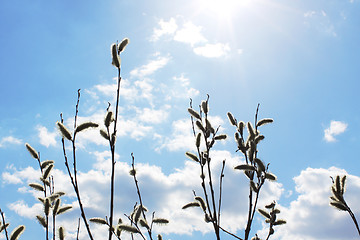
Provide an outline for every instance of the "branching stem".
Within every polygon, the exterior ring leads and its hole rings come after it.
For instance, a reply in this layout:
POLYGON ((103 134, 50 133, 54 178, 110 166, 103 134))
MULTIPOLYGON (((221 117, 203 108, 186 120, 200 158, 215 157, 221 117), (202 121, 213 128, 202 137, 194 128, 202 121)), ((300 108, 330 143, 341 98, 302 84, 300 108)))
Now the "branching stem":
POLYGON ((124 214, 129 220, 132 224, 135 224, 133 225, 137 228, 138 232, 143 239, 146 240, 145 236, 143 234, 136 223, 131 219, 131 217, 125 214, 124 214))
MULTIPOLYGON (((135 154, 131 153, 132 161, 132 165, 133 177, 136 187, 139 200, 141 209, 142 215, 145 221, 146 221, 146 217, 145 212, 143 206, 144 206, 142 200, 140 189, 138 183, 138 181, 136 177, 136 172, 134 162, 135 160, 134 155, 135 154)), ((151 226, 148 230, 148 234, 151 240, 152 240, 152 224, 151 222, 151 226)))
POLYGON ((111 240, 112 238, 112 229, 113 219, 114 199, 114 193, 115 173, 115 162, 116 164, 115 157, 115 146, 117 129, 118 111, 120 93, 121 75, 120 77, 121 72, 121 68, 119 66, 118 71, 118 79, 117 94, 115 112, 115 118, 113 135, 111 136, 109 135, 110 146, 111 150, 112 159, 111 166, 111 177, 110 194, 111 192, 110 201, 110 209, 109 226, 110 224, 109 231, 109 235, 108 239, 111 240))
POLYGON ((220 226, 218 227, 224 232, 232 236, 237 239, 242 240, 243 240, 243 239, 230 232, 226 230, 220 226))
MULTIPOLYGON (((66 152, 65 143, 64 137, 63 139, 62 137, 62 142, 63 152, 65 163, 70 180, 76 194, 78 201, 81 214, 81 218, 82 217, 90 239, 93 240, 93 238, 85 213, 81 199, 79 190, 78 185, 77 179, 76 160, 76 155, 75 140, 76 134, 75 132, 72 140, 73 150, 73 158, 74 174, 72 174, 70 169, 66 152)), ((80 88, 78 91, 78 101, 77 99, 75 118, 74 129, 76 129, 76 124, 78 112, 78 108, 80 96, 80 88)), ((63 123, 63 118, 61 113, 60 118, 61 116, 61 123, 63 123)))
POLYGON ((7 229, 4 215, 4 213, 0 208, 0 213, 2 217, 2 221, 4 226, 6 227, 4 229, 5 233, 6 239, 9 240, 7 229))

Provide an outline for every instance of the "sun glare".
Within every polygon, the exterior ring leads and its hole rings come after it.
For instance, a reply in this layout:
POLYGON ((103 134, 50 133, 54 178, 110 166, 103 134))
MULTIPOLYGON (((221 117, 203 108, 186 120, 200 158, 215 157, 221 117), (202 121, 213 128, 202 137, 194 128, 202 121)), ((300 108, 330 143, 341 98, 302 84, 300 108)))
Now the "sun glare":
POLYGON ((251 4, 252 0, 199 0, 199 4, 201 9, 209 12, 219 17, 230 17, 242 8, 247 7, 251 4))

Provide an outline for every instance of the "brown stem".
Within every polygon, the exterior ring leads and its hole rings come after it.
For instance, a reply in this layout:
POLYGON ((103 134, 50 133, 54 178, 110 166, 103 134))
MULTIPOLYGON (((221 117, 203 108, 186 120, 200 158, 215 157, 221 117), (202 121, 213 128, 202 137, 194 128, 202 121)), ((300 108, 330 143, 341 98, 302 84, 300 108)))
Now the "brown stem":
MULTIPOLYGON (((45 236, 46 240, 50 239, 49 238, 49 232, 48 230, 49 226, 49 222, 48 224, 49 219, 48 215, 45 215, 46 222, 45 231, 45 236)), ((41 174, 42 177, 43 175, 43 170, 41 166, 40 153, 41 152, 38 152, 38 156, 37 160, 38 160, 39 167, 41 174)), ((47 196, 47 187, 45 183, 45 182, 46 179, 43 179, 44 181, 41 182, 43 182, 44 192, 44 198, 48 197, 47 196)))
MULTIPOLYGON (((134 164, 135 159, 133 153, 131 153, 132 161, 132 165, 133 177, 136 187, 139 200, 142 214, 145 221, 146 221, 146 217, 145 212, 143 206, 143 204, 140 189, 138 183, 138 181, 136 177, 136 172, 134 164)), ((148 229, 148 234, 151 240, 152 240, 152 228, 148 229)))
MULTIPOLYGON (((260 186, 259 186, 257 194, 256 195, 255 202, 253 205, 253 192, 250 186, 249 192, 249 201, 248 220, 247 225, 245 231, 245 240, 248 240, 251 229, 251 227, 254 215, 256 208, 258 198, 259 194, 260 186)), ((257 107, 255 115, 255 120, 254 124, 255 128, 255 135, 257 132, 257 125, 258 113, 260 104, 258 104, 257 107)), ((254 152, 254 156, 253 159, 256 158, 257 154, 257 150, 255 148, 254 152)), ((251 180, 253 180, 254 175, 252 175, 250 179, 251 180)), ((251 157, 253 156, 248 156, 251 157)))
MULTIPOLYGON (((199 162, 201 173, 201 185, 203 189, 204 194, 207 207, 207 210, 210 218, 212 219, 212 214, 213 216, 210 206, 209 198, 208 196, 205 182, 204 167, 203 160, 202 162, 203 156, 200 152, 200 148, 198 147, 197 146, 197 150, 200 162, 199 162)), ((196 138, 196 133, 194 123, 194 118, 191 116, 192 129, 195 140, 196 138)), ((190 108, 192 108, 192 99, 190 99, 190 108)), ((212 221, 214 229, 216 229, 214 222, 212 221)), ((204 133, 203 131, 203 134, 205 137, 204 133)), ((205 140, 206 142, 206 139, 205 140)))
MULTIPOLYGON (((73 151, 73 158, 74 176, 76 185, 78 188, 77 183, 77 175, 76 158, 76 149, 75 142, 76 132, 74 132, 73 141, 72 139, 73 151)), ((75 130, 77 125, 78 109, 80 98, 80 89, 78 89, 78 95, 77 99, 75 115, 74 120, 74 128, 75 130)))
POLYGON ((111 240, 112 238, 112 230, 113 218, 114 198, 114 192, 115 172, 115 145, 117 129, 118 111, 119 102, 120 94, 120 87, 121 79, 120 72, 121 74, 121 69, 119 66, 118 71, 118 78, 117 95, 115 113, 115 118, 113 136, 109 136, 110 140, 111 148, 112 159, 111 180, 110 193, 111 191, 110 202, 110 209, 109 226, 110 224, 109 231, 109 235, 108 239, 111 240))
POLYGON ((124 214, 129 220, 132 224, 135 224, 133 225, 137 228, 138 232, 143 239, 146 240, 145 236, 143 234, 137 224, 133 221, 131 217, 125 214, 124 214))
POLYGON ((56 227, 55 223, 56 219, 55 220, 56 216, 57 215, 53 214, 53 240, 55 240, 56 234, 56 227))
POLYGON ((250 186, 249 201, 248 218, 247 225, 245 231, 245 238, 243 239, 248 240, 249 235, 251 228, 251 222, 252 206, 252 191, 250 186))
POLYGON ((360 237, 360 231, 359 226, 357 222, 356 218, 354 214, 348 206, 348 212, 350 215, 355 225, 359 235, 360 237))
MULTIPOLYGON (((2 217, 3 225, 4 226, 6 226, 5 217, 4 218, 4 213, 1 209, 0 207, 0 213, 2 217)), ((9 240, 7 229, 6 227, 4 228, 6 239, 9 240)))
POLYGON ((219 197, 218 214, 218 224, 220 227, 220 221, 221 209, 222 193, 222 183, 224 176, 225 160, 223 160, 221 173, 220 176, 220 181, 219 185, 220 185, 219 193, 219 197))
MULTIPOLYGON (((64 138, 62 138, 62 142, 63 152, 65 163, 70 180, 75 192, 77 197, 80 210, 81 214, 81 218, 82 217, 88 233, 89 238, 92 240, 93 240, 93 237, 88 223, 86 217, 84 209, 82 204, 79 190, 76 175, 76 169, 74 169, 74 178, 73 175, 71 173, 66 152, 65 143, 64 138)), ((74 162, 76 162, 76 158, 75 151, 73 148, 73 156, 74 162)), ((61 123, 63 123, 63 119, 61 114, 61 123)), ((75 142, 73 138, 72 143, 73 141, 73 147, 75 144, 75 142)), ((74 164, 74 167, 76 167, 76 164, 74 164)), ((76 114, 77 116, 77 112, 76 110, 76 114)), ((74 133, 74 137, 75 139, 75 135, 74 133)), ((79 94, 78 97, 80 96, 79 94)))
POLYGON ((220 226, 218 227, 224 232, 232 236, 237 239, 242 240, 243 240, 243 239, 230 232, 226 230, 220 226))
POLYGON ((77 231, 76 240, 80 239, 79 238, 80 226, 80 218, 78 218, 78 224, 77 231))
MULTIPOLYGON (((215 234, 218 240, 220 240, 219 224, 218 223, 216 206, 215 201, 215 196, 212 178, 212 176, 210 164, 210 150, 211 148, 208 141, 207 142, 207 138, 204 131, 204 133, 203 133, 206 146, 207 153, 206 157, 207 167, 209 178, 209 184, 208 182, 210 189, 212 206, 213 210, 213 216, 211 216, 215 232, 215 234)), ((207 122, 207 113, 205 113, 205 122, 207 122)), ((205 128, 205 132, 207 129, 207 125, 205 128)), ((209 96, 208 94, 208 98, 207 101, 208 103, 209 96)))

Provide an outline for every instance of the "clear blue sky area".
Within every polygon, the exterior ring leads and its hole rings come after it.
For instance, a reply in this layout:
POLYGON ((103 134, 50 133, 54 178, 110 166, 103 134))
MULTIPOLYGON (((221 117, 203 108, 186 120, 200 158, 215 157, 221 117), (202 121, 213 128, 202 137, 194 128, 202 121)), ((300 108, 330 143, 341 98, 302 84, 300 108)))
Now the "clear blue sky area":
MULTIPOLYGON (((1 170, 0 207, 11 224, 10 231, 19 224, 26 224, 26 229, 21 239, 41 239, 45 234, 34 217, 41 212, 41 205, 36 199, 36 194, 27 184, 38 180, 39 171, 36 161, 31 158, 24 145, 29 142, 41 155, 42 160, 49 159, 56 161, 54 175, 56 188, 67 192, 64 203, 73 205, 74 210, 61 216, 58 223, 68 229, 68 239, 74 239, 79 211, 76 199, 67 175, 62 153, 61 139, 55 124, 63 113, 65 125, 71 129, 77 97, 77 89, 81 89, 79 121, 92 120, 102 125, 108 102, 114 106, 117 71, 111 64, 110 45, 127 37, 131 41, 122 54, 122 79, 117 147, 117 217, 129 212, 137 200, 135 186, 128 173, 131 161, 130 153, 134 152, 138 164, 139 182, 150 210, 170 219, 170 225, 157 227, 154 232, 163 234, 165 239, 215 239, 210 225, 202 221, 202 213, 196 209, 180 210, 181 206, 192 200, 192 189, 201 194, 199 170, 183 153, 194 148, 188 109, 190 97, 196 107, 209 95, 211 122, 229 136, 227 140, 216 145, 213 155, 215 171, 220 171, 220 161, 226 159, 227 167, 225 171, 223 225, 242 237, 246 220, 247 183, 241 172, 234 172, 233 167, 243 161, 241 154, 235 152, 234 131, 226 116, 228 110, 239 120, 253 122, 257 104, 260 103, 259 118, 274 118, 274 123, 264 126, 260 131, 266 138, 260 145, 259 156, 278 177, 277 183, 266 183, 259 208, 275 199, 287 224, 276 228, 272 239, 356 239, 357 233, 349 215, 329 207, 331 176, 348 174, 346 198, 355 215, 360 216, 360 207, 357 201, 360 195, 360 140, 359 85, 360 69, 360 0, 326 1, 242 0, 140 1, 101 1, 97 2, 77 1, 0 1, 0 166, 1 170)), ((109 160, 109 148, 97 131, 86 131, 78 141, 78 158, 82 191, 89 217, 108 216, 109 160)), ((261 216, 256 216, 252 233, 266 239, 267 226, 261 216)), ((107 229, 92 225, 98 237, 107 229)), ((82 224, 80 239, 88 239, 82 224)))

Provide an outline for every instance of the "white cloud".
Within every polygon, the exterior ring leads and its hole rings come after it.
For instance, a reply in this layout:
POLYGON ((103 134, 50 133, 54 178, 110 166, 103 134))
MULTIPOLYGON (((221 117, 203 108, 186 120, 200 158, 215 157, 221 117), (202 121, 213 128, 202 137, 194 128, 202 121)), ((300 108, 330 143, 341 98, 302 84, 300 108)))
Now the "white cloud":
MULTIPOLYGON (((157 129, 157 125, 167 120, 173 110, 177 110, 170 107, 174 105, 174 101, 184 100, 198 95, 199 91, 191 87, 189 79, 182 75, 179 77, 174 77, 172 81, 157 82, 154 86, 155 81, 149 78, 133 81, 123 80, 121 87, 121 99, 126 99, 126 104, 121 100, 118 122, 119 129, 117 136, 122 137, 128 136, 136 140, 140 140, 146 137, 154 137, 158 135, 157 129)), ((78 124, 83 122, 90 121, 98 123, 102 129, 105 115, 105 109, 108 105, 106 101, 99 103, 98 96, 102 95, 109 98, 114 102, 117 85, 109 83, 95 85, 90 91, 93 97, 83 104, 95 108, 90 115, 78 116, 78 124), (92 101, 96 99, 95 103, 92 101)), ((78 147, 84 148, 87 143, 93 143, 104 146, 108 144, 100 135, 98 129, 83 132, 78 135, 77 140, 78 147)), ((70 117, 65 120, 66 126, 72 131, 74 118, 70 117)), ((114 111, 114 104, 109 108, 114 111)), ((159 129, 160 133, 163 130, 159 129)))
POLYGON ((8 204, 8 208, 13 211, 17 213, 20 216, 25 217, 31 219, 35 219, 36 215, 42 214, 43 204, 39 203, 34 204, 33 206, 29 207, 30 206, 23 201, 24 200, 20 200, 13 203, 8 204))
POLYGON ((202 27, 194 25, 192 22, 186 22, 183 26, 183 28, 182 28, 177 31, 176 32, 174 36, 174 40, 177 41, 190 44, 192 46, 193 46, 198 43, 202 43, 207 42, 207 39, 202 35, 201 31, 202 27))
MULTIPOLYGON (((266 182, 262 190, 258 205, 260 207, 276 200, 281 211, 278 217, 286 220, 287 224, 275 227, 275 233, 271 238, 283 240, 287 239, 302 240, 334 240, 357 239, 357 232, 349 215, 345 212, 341 212, 329 206, 330 187, 332 183, 328 176, 347 175, 347 190, 345 194, 345 199, 356 215, 360 215, 360 207, 357 203, 360 192, 360 178, 347 173, 343 170, 334 167, 327 169, 317 169, 309 168, 303 171, 294 179, 297 198, 286 207, 279 204, 279 199, 285 192, 280 183, 266 182)), ((212 232, 211 226, 203 222, 203 215, 200 209, 194 209, 181 210, 182 206, 193 200, 192 189, 199 195, 203 195, 199 180, 200 169, 198 165, 191 161, 186 161, 183 167, 168 175, 164 174, 160 167, 147 164, 136 164, 138 180, 144 203, 150 212, 155 211, 157 216, 170 219, 170 224, 156 228, 154 232, 185 234, 190 234, 194 231, 205 233, 212 232)), ((220 172, 222 159, 226 159, 225 175, 223 185, 222 226, 232 232, 242 230, 246 222, 247 210, 248 184, 242 171, 236 171, 232 168, 241 163, 241 158, 226 151, 212 151, 212 164, 214 173, 220 172), (239 205, 239 201, 245 203, 239 205)), ((95 156, 99 159, 93 166, 93 170, 86 172, 80 172, 78 177, 81 194, 88 218, 107 215, 108 210, 109 180, 110 170, 109 166, 110 156, 109 152, 96 152, 95 156)), ((129 164, 121 162, 117 156, 116 173, 116 179, 115 218, 122 217, 124 221, 123 213, 130 213, 134 204, 137 200, 136 189, 132 179, 128 172, 130 168, 129 164)), ((68 178, 64 172, 56 170, 54 174, 56 186, 64 186, 61 190, 68 193, 63 202, 73 204, 74 210, 59 217, 57 221, 59 225, 64 225, 70 236, 76 233, 76 224, 74 220, 78 218, 78 205, 68 178)), ((8 205, 11 210, 24 217, 31 218, 43 208, 38 203, 30 205, 20 200, 8 205)), ((20 170, 13 168, 11 174, 21 178, 21 182, 29 182, 34 174, 32 169, 20 170)), ((107 229, 91 225, 94 235, 99 236, 106 233, 107 229)), ((261 238, 266 236, 267 228, 264 224, 264 229, 257 232, 261 238)), ((86 232, 82 228, 80 240, 87 239, 86 232)), ((254 221, 265 221, 258 214, 254 221)), ((219 182, 217 178, 214 183, 217 190, 219 182)))
POLYGON ((216 43, 218 44, 206 44, 206 45, 194 48, 194 50, 195 54, 209 58, 216 58, 221 57, 226 55, 230 52, 230 48, 228 44, 216 43))
MULTIPOLYGON (((40 170, 38 171, 31 167, 27 167, 27 168, 21 170, 17 170, 13 165, 11 165, 6 168, 6 170, 2 173, 2 177, 3 183, 8 184, 22 184, 24 179, 28 179, 27 183, 38 180, 39 174, 40 174, 40 170), (15 173, 10 173, 13 172, 15 173)), ((36 160, 32 159, 34 162, 34 164, 37 164, 36 160)))
POLYGON ((172 131, 171 136, 167 137, 164 138, 163 142, 160 147, 155 150, 159 151, 164 148, 170 151, 177 151, 182 150, 187 151, 193 149, 194 149, 194 137, 191 130, 191 123, 188 117, 185 119, 177 120, 172 123, 172 131))
POLYGON ((153 98, 153 94, 152 92, 154 88, 152 82, 154 82, 150 79, 144 78, 146 79, 135 81, 134 85, 139 89, 140 94, 134 98, 140 98, 145 99, 151 103, 152 103, 153 98))
MULTIPOLYGON (((122 79, 121 84, 121 99, 125 99, 132 103, 143 99, 152 100, 153 97, 152 92, 153 88, 152 84, 152 80, 148 78, 144 78, 136 81, 130 81, 127 79, 122 79)), ((117 83, 109 84, 101 84, 95 85, 91 91, 93 95, 97 95, 98 93, 107 97, 110 97, 112 102, 116 102, 116 97, 117 83)))
POLYGON ((348 124, 344 122, 339 121, 335 121, 333 119, 330 123, 330 127, 324 130, 324 137, 325 141, 330 142, 334 142, 336 141, 335 136, 336 136, 344 132, 347 128, 348 124))
POLYGON ((46 147, 48 148, 50 146, 56 146, 56 137, 58 136, 58 132, 57 131, 49 132, 47 128, 43 126, 39 125, 35 128, 38 130, 38 136, 41 144, 46 147))
MULTIPOLYGON (((279 205, 279 198, 287 193, 280 183, 268 182, 263 187, 258 205, 260 207, 276 200, 281 211, 278 217, 287 221, 286 225, 276 226, 273 238, 283 240, 287 239, 330 240, 356 239, 357 233, 349 215, 345 212, 341 212, 329 206, 329 201, 331 182, 330 176, 347 175, 347 190, 345 194, 345 199, 357 217, 360 213, 360 207, 357 203, 360 192, 360 177, 347 174, 344 170, 333 167, 328 169, 318 169, 308 168, 294 178, 296 197, 288 206, 279 205)), ((145 206, 149 209, 149 212, 156 211, 156 216, 170 219, 170 225, 157 228, 156 231, 167 233, 190 234, 194 231, 205 233, 212 232, 211 226, 204 223, 201 209, 193 209, 181 210, 182 206, 193 200, 192 189, 199 195, 203 195, 199 180, 200 168, 194 161, 185 161, 184 166, 167 175, 157 166, 146 164, 136 164, 137 175, 145 206)), ((233 232, 242 230, 246 222, 247 210, 248 183, 243 173, 233 169, 235 165, 242 164, 242 160, 239 156, 226 151, 211 151, 213 172, 217 176, 221 169, 221 160, 226 159, 225 175, 223 185, 222 226, 233 232), (239 201, 245 203, 239 205, 239 201)), ((103 216, 108 213, 110 164, 110 151, 93 153, 97 160, 88 172, 79 172, 78 176, 82 199, 87 212, 88 217, 103 216)), ((136 191, 133 180, 129 174, 130 165, 121 161, 121 157, 116 156, 116 183, 115 214, 116 218, 123 217, 123 213, 129 214, 137 198, 136 191)), ((69 179, 64 172, 55 169, 53 173, 56 185, 68 193, 63 202, 72 204, 75 209, 71 212, 63 215, 58 219, 58 223, 66 227, 70 235, 76 233, 76 225, 73 220, 78 218, 78 207, 73 190, 69 183, 69 179)), ((10 184, 26 184, 33 181, 38 181, 39 172, 32 168, 19 169, 11 167, 3 177, 3 183, 10 184)), ((22 201, 17 201, 7 206, 22 216, 29 217, 41 209, 38 204, 30 205, 22 201)), ((106 233, 106 229, 91 226, 96 236, 106 233)), ((267 229, 264 224, 264 229, 258 231, 259 237, 264 237, 267 229)), ((82 230, 80 239, 87 239, 86 232, 82 230)), ((254 221, 265 221, 258 214, 254 221)), ((217 177, 214 181, 216 191, 219 187, 217 177)), ((30 191, 22 191, 23 194, 34 193, 30 191)))
POLYGON ((153 36, 151 38, 152 41, 156 41, 162 36, 167 34, 171 34, 170 35, 174 34, 178 27, 174 18, 169 18, 171 19, 167 22, 162 19, 158 22, 159 26, 159 28, 154 28, 153 36))
MULTIPOLYGON (((97 145, 108 145, 108 142, 100 135, 99 130, 99 129, 103 129, 104 124, 105 110, 101 111, 96 112, 89 116, 83 117, 85 116, 78 116, 77 119, 77 126, 78 126, 83 123, 88 122, 93 122, 99 124, 99 128, 93 128, 87 129, 78 133, 76 137, 76 146, 79 148, 85 148, 86 144, 93 143, 97 145)), ((68 117, 64 122, 67 128, 72 132, 73 130, 74 122, 74 118, 72 117, 68 117)))
POLYGON ((288 208, 282 205, 279 217, 286 220, 287 224, 275 228, 274 239, 289 239, 300 240, 304 239, 311 240, 332 240, 355 239, 358 237, 355 227, 348 213, 339 211, 329 205, 330 188, 332 184, 330 176, 343 175, 347 175, 347 189, 345 195, 345 199, 350 207, 356 215, 360 215, 360 206, 357 204, 360 193, 360 177, 347 174, 344 170, 333 167, 326 169, 318 169, 308 168, 300 173, 300 175, 294 178, 298 195, 297 199, 291 202, 288 208))
POLYGON ((143 124, 133 120, 130 120, 120 119, 119 124, 119 126, 123 126, 118 131, 118 136, 129 136, 134 139, 138 141, 147 136, 153 132, 153 127, 151 126, 147 126, 143 124))
POLYGON ((24 142, 20 139, 16 138, 12 136, 6 136, 8 137, 3 137, 0 141, 0 148, 4 147, 9 144, 16 145, 22 144, 24 142))
MULTIPOLYGON (((181 210, 182 206, 193 200, 193 189, 199 195, 203 195, 199 179, 200 167, 192 161, 186 161, 183 167, 168 175, 164 174, 160 167, 147 164, 136 164, 137 176, 144 204, 150 212, 155 211, 157 216, 170 219, 170 224, 166 226, 156 227, 155 232, 186 234, 191 234, 194 230, 206 233, 211 232, 211 226, 203 221, 203 215, 200 209, 193 209, 181 210)), ((223 184, 223 196, 222 227, 234 231, 241 229, 246 221, 247 206, 244 204, 239 206, 239 201, 246 201, 248 193, 248 184, 246 178, 242 172, 233 170, 233 167, 241 163, 241 159, 226 151, 212 151, 211 156, 214 176, 217 176, 221 169, 223 159, 226 159, 225 177, 223 184)), ((88 172, 78 172, 78 179, 82 200, 88 217, 102 217, 108 214, 109 190, 110 168, 104 166, 110 164, 110 152, 96 152, 95 156, 99 159, 88 172)), ((129 164, 117 160, 116 166, 115 219, 122 217, 124 213, 130 213, 137 199, 136 189, 132 178, 128 173, 130 168, 129 164)), ((79 214, 77 201, 69 182, 69 178, 63 171, 53 171, 55 186, 62 186, 61 190, 66 192, 68 197, 63 198, 65 203, 70 203, 74 206, 74 210, 61 216, 56 223, 65 226, 70 235, 76 232, 76 220, 79 214)), ((264 186, 262 193, 263 197, 259 204, 279 199, 283 190, 281 184, 268 182, 264 186)), ((9 206, 21 216, 31 217, 39 209, 37 204, 30 206, 22 201, 17 201, 9 206)), ((13 169, 12 174, 21 178, 22 182, 29 182, 33 170, 27 169, 30 174, 20 174, 21 170, 13 169)), ((107 228, 98 228, 92 224, 94 235, 106 234, 107 228)), ((87 239, 86 232, 82 228, 80 239, 87 239)), ((219 190, 219 183, 217 178, 214 182, 214 188, 219 190)))
MULTIPOLYGON (((144 124, 147 123, 155 123, 151 122, 141 121, 136 113, 132 113, 127 116, 122 115, 124 114, 119 114, 118 119, 118 128, 117 137, 129 137, 138 141, 148 136, 152 135, 153 130, 153 126, 144 124)), ((76 141, 76 147, 84 149, 88 143, 92 143, 97 145, 108 146, 108 141, 101 136, 99 132, 100 129, 105 129, 104 124, 105 111, 99 111, 89 116, 84 117, 82 116, 78 116, 78 125, 82 123, 90 121, 99 124, 99 128, 92 128, 81 132, 77 134, 76 141)), ((69 118, 65 120, 65 122, 68 129, 72 129, 74 118, 69 118)), ((151 116, 153 121, 158 121, 155 116, 151 116)))
POLYGON ((202 31, 202 27, 195 24, 189 21, 185 22, 180 28, 173 17, 167 22, 161 19, 158 24, 159 24, 160 28, 155 28, 151 39, 156 42, 161 36, 166 34, 171 36, 175 42, 176 41, 188 44, 192 47, 195 54, 206 57, 210 58, 214 58, 221 57, 227 55, 230 51, 229 44, 219 43, 212 44, 208 43, 208 39, 203 36, 202 31))
POLYGON ((166 65, 167 65, 170 60, 170 57, 168 56, 157 56, 157 58, 144 65, 134 69, 130 72, 130 75, 133 77, 143 78, 144 77, 152 74, 158 70, 162 68, 166 65))
POLYGON ((145 108, 141 109, 137 108, 136 110, 138 117, 139 115, 139 120, 146 123, 158 124, 163 122, 168 118, 170 106, 169 105, 165 105, 163 109, 159 109, 145 108))

